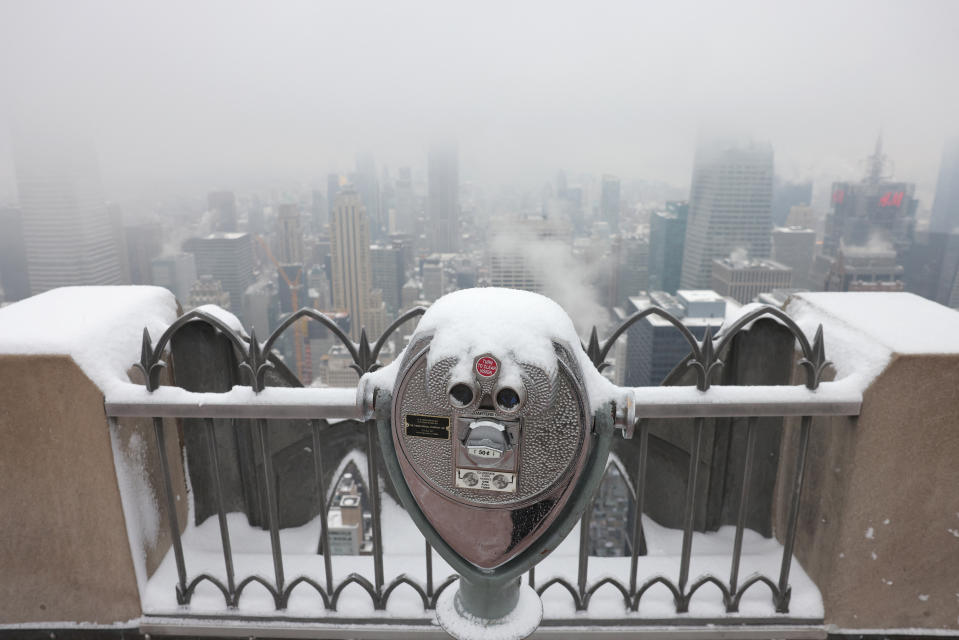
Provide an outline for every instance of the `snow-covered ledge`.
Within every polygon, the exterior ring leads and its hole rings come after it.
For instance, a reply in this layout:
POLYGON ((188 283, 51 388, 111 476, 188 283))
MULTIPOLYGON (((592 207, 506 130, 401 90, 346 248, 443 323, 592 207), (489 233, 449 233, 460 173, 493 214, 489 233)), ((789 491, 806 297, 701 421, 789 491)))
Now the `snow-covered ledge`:
MULTIPOLYGON (((146 553, 131 553, 118 478, 124 482, 122 465, 115 468, 114 449, 104 407, 105 394, 130 384, 129 366, 138 359, 143 326, 157 332, 177 318, 177 305, 171 293, 159 287, 74 287, 53 290, 0 309, 0 488, 0 512, 5 515, 0 540, 0 619, 3 625, 127 625, 141 615, 136 568, 146 566, 146 553)), ((131 438, 120 445, 147 456, 144 438, 131 438)), ((146 482, 142 469, 126 480, 146 482)), ((138 510, 155 518, 155 510, 146 505, 138 510)))
MULTIPOLYGON (((826 622, 841 629, 928 630, 959 630, 959 429, 959 312, 907 293, 804 293, 791 298, 785 309, 810 336, 821 322, 824 328, 827 357, 834 362, 834 380, 864 393, 860 418, 817 418, 812 436, 795 554, 822 592, 826 622)), ((795 459, 791 451, 784 451, 782 461, 795 459)), ((791 439, 786 437, 783 447, 789 449, 791 439)))

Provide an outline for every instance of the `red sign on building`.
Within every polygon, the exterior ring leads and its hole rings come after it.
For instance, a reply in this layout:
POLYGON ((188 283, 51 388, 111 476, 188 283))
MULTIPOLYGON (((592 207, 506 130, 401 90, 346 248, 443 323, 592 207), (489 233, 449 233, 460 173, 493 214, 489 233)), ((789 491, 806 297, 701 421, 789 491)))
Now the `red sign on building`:
POLYGON ((895 192, 888 192, 881 196, 879 203, 879 207, 897 207, 901 206, 904 196, 904 192, 900 191, 895 192))

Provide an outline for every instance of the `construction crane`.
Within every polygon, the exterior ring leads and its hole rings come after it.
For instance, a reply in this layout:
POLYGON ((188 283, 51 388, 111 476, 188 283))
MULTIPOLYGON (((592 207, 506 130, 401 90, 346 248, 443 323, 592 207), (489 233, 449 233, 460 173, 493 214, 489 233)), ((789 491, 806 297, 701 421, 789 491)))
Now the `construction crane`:
MULTIPOLYGON (((273 255, 268 242, 260 235, 256 235, 257 240, 275 267, 280 276, 289 288, 291 295, 291 306, 293 313, 299 309, 298 291, 304 271, 302 265, 295 278, 292 282, 287 274, 273 255)), ((312 378, 312 369, 308 372, 304 370, 304 338, 307 320, 303 318, 294 323, 294 339, 295 345, 294 352, 296 371, 302 383, 308 384, 313 380, 305 380, 307 372, 312 378)))

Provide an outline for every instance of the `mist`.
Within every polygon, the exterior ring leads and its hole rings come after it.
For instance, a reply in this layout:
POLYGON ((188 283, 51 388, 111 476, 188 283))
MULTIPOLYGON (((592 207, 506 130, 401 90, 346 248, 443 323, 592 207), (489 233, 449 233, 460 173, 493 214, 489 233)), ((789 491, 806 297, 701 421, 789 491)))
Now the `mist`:
POLYGON ((320 184, 326 172, 350 169, 359 150, 371 150, 381 166, 423 166, 429 141, 441 136, 458 140, 464 180, 539 186, 559 168, 688 186, 696 138, 705 127, 742 128, 775 147, 777 173, 787 179, 855 178, 881 129, 897 178, 915 182, 920 200, 930 203, 944 138, 959 132, 959 85, 954 80, 959 60, 959 5, 952 2, 525 3, 115 2, 5 2, 0 7, 0 199, 15 202, 12 131, 27 126, 76 130, 96 144, 108 197, 216 187, 320 184))

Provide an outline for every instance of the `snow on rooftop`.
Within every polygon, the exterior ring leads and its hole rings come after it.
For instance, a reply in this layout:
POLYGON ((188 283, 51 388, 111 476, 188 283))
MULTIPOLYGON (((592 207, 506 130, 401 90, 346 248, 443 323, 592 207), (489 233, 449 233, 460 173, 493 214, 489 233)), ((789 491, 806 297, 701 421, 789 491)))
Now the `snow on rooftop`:
POLYGON ((0 354, 47 355, 69 355, 92 381, 105 393, 112 388, 129 383, 127 372, 140 357, 143 328, 147 326, 154 341, 177 318, 177 304, 173 294, 165 288, 150 286, 84 286, 54 289, 0 309, 0 354))
POLYGON ((715 291, 710 289, 701 289, 697 290, 678 290, 676 295, 681 298, 689 302, 711 302, 723 300, 722 296, 715 291))
POLYGON ((213 232, 203 238, 210 240, 222 239, 233 240, 241 238, 249 234, 245 232, 213 232))
POLYGON ((807 227, 796 225, 790 225, 788 226, 783 226, 775 227, 773 232, 784 233, 813 234, 816 232, 814 230, 807 227))

